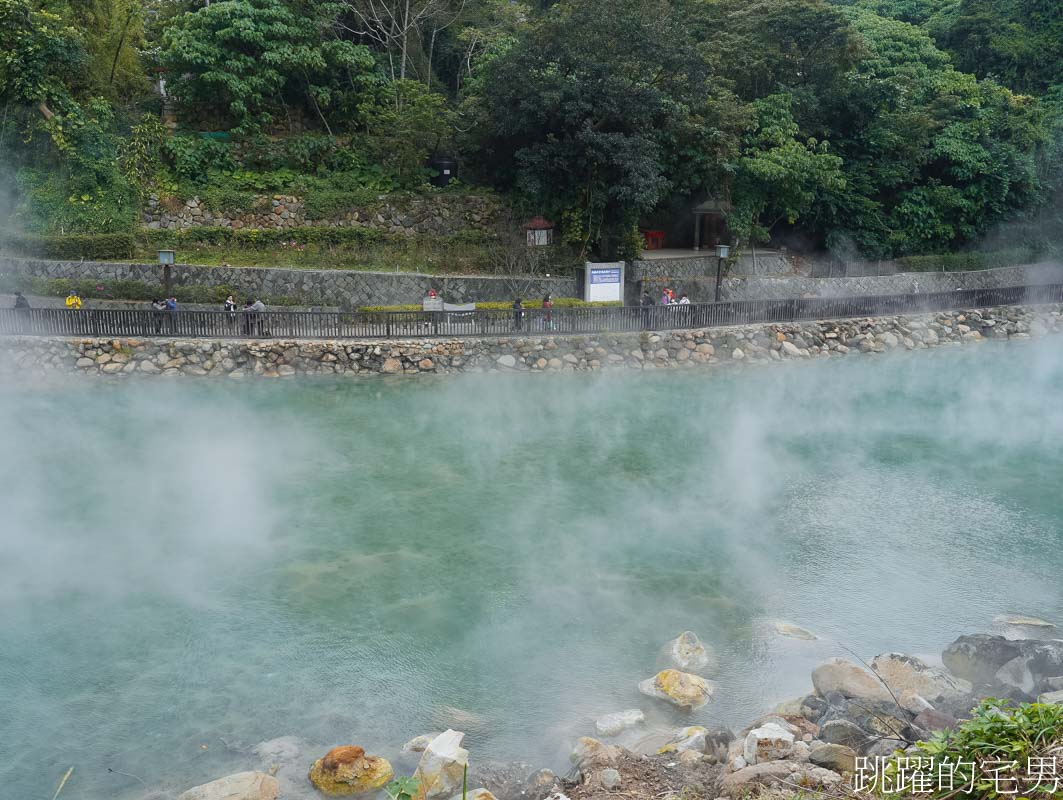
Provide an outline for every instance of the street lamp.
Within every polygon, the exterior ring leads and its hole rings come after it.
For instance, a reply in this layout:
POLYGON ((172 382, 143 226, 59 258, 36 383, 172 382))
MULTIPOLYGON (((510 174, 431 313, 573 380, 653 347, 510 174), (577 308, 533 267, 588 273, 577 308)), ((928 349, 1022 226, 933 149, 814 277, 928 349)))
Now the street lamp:
POLYGON ((175 254, 173 250, 158 250, 158 262, 163 268, 163 287, 166 298, 169 298, 171 293, 171 270, 172 266, 175 262, 175 254))
POLYGON ((729 246, 724 244, 717 244, 715 249, 718 262, 715 289, 715 302, 720 302, 721 285, 722 275, 722 268, 724 260, 729 256, 729 246))

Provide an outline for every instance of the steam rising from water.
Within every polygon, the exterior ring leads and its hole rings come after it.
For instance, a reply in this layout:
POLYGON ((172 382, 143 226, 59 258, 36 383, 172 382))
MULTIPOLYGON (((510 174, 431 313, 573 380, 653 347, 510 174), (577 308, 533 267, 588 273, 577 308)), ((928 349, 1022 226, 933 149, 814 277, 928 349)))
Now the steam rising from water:
POLYGON ((408 737, 462 720, 476 759, 520 757, 559 766, 570 736, 588 733, 596 715, 642 705, 654 724, 675 725, 669 713, 636 693, 634 684, 654 671, 659 645, 683 629, 694 629, 720 653, 719 699, 696 718, 739 725, 780 699, 807 690, 809 669, 844 644, 867 656, 889 648, 932 654, 961 632, 984 627, 997 612, 1020 611, 1061 621, 1063 426, 1063 367, 1054 340, 741 371, 602 376, 468 376, 442 380, 226 384, 187 381, 7 387, 0 394, 0 505, 0 782, 21 797, 40 792, 32 776, 76 762, 85 797, 137 797, 141 787, 116 773, 144 774, 147 764, 175 764, 159 781, 178 789, 258 764, 241 749, 218 746, 295 734, 323 747, 352 742, 389 756, 408 737), (818 642, 795 642, 764 633, 767 618, 784 618, 820 633, 818 642))

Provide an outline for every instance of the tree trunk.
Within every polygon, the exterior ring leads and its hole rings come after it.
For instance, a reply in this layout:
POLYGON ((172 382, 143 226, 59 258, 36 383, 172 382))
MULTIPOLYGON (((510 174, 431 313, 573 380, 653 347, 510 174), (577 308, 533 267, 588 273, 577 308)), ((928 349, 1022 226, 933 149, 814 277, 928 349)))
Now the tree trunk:
POLYGON ((407 55, 408 51, 409 31, 410 27, 409 24, 410 0, 405 0, 401 32, 402 41, 401 42, 401 53, 400 78, 404 80, 406 75, 407 55))

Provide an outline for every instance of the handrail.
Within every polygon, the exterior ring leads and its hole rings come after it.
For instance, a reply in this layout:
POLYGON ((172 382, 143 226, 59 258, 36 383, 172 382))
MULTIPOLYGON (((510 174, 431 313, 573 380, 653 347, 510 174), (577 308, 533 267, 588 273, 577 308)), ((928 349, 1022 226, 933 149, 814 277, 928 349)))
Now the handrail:
POLYGON ((512 336, 603 333, 704 328, 760 323, 778 323, 925 313, 969 308, 1063 303, 1063 283, 911 294, 744 300, 705 304, 608 307, 461 311, 333 312, 278 311, 240 312, 185 310, 170 311, 114 309, 0 309, 0 335, 215 338, 228 339, 283 338, 316 339, 447 338, 470 336, 512 336))

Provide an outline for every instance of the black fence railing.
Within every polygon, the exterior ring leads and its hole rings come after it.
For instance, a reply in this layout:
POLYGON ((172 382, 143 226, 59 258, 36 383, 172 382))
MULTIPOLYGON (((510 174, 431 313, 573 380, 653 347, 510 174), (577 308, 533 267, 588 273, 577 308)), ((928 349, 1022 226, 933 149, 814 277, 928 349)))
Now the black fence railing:
POLYGON ((508 310, 377 312, 313 312, 271 311, 256 313, 213 311, 174 311, 91 309, 0 309, 0 334, 18 335, 215 338, 297 338, 328 339, 409 338, 594 333, 715 327, 759 323, 782 323, 843 318, 884 316, 1009 305, 1063 303, 1063 283, 1038 286, 977 289, 917 294, 749 300, 694 305, 555 308, 548 313, 540 309, 508 310))

